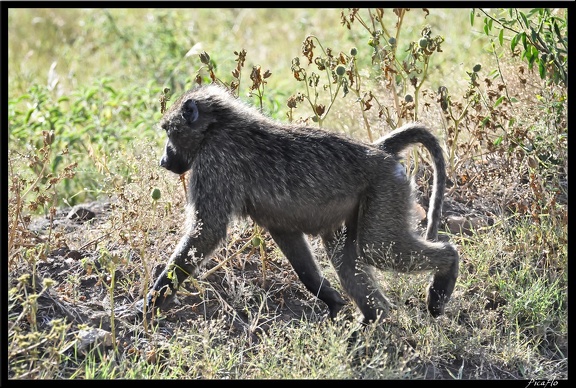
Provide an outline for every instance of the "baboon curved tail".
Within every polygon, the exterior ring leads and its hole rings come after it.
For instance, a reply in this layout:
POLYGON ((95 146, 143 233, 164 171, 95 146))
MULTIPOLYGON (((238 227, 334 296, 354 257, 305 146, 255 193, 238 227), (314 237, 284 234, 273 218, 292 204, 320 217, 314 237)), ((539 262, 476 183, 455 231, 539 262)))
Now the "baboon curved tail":
POLYGON ((387 135, 381 138, 374 143, 378 148, 391 154, 397 155, 410 145, 418 143, 422 144, 430 153, 434 162, 434 179, 428 214, 428 220, 426 236, 426 240, 436 240, 442 211, 442 207, 446 182, 446 176, 445 163, 442 150, 437 139, 424 125, 417 123, 412 123, 403 126, 393 131, 387 135))

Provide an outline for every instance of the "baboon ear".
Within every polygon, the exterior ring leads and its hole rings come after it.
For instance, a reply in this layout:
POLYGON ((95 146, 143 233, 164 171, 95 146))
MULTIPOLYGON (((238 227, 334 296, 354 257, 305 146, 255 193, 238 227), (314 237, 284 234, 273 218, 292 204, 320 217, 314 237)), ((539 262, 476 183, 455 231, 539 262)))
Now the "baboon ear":
POLYGON ((189 99, 184 102, 184 103, 182 107, 182 115, 185 120, 190 124, 196 121, 198 118, 199 113, 198 110, 196 103, 193 99, 189 99))

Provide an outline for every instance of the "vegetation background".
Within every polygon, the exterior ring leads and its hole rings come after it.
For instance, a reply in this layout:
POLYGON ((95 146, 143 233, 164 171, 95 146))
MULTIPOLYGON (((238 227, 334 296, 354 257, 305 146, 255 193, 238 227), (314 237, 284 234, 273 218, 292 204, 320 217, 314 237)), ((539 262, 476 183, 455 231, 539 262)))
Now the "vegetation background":
MULTIPOLYGON (((2 272, 8 274, 8 359, 8 379, 53 378, 205 378, 546 379, 565 379, 568 373, 567 266, 567 9, 171 9, 96 9, 4 8, 8 25, 8 259, 2 272), (333 322, 326 320, 326 308, 304 289, 266 232, 244 220, 231 226, 228 239, 198 279, 191 279, 179 294, 180 303, 170 311, 140 320, 127 313, 171 255, 183 229, 185 198, 178 178, 157 167, 166 135, 156 128, 163 104, 198 82, 227 83, 243 101, 257 105, 275 120, 301 122, 371 142, 408 120, 420 120, 434 130, 445 146, 449 177, 443 235, 457 245, 462 257, 460 278, 446 315, 434 320, 425 311, 423 296, 428 274, 404 275, 380 273, 380 280, 397 307, 384 323, 360 332, 358 341, 351 340, 359 325, 352 304, 333 322)), ((426 208, 430 168, 427 155, 416 147, 405 155, 405 166, 416 182, 420 209, 426 208)), ((311 243, 329 280, 338 283, 314 237, 311 243)))

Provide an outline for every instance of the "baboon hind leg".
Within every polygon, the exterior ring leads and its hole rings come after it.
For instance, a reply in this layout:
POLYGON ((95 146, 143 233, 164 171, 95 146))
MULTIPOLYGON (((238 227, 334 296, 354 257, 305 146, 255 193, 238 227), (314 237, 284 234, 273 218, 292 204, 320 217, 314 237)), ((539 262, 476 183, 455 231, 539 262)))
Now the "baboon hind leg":
POLYGON ((427 305, 429 313, 435 317, 444 313, 444 308, 454 289, 458 273, 458 255, 455 249, 451 244, 430 242, 410 233, 390 245, 390 249, 379 251, 387 257, 376 257, 371 251, 373 265, 385 269, 393 269, 402 272, 424 271, 428 270, 433 272, 432 279, 427 292, 427 305))
POLYGON ((359 260, 357 253, 357 248, 354 231, 343 228, 333 234, 323 237, 323 241, 328 255, 337 272, 342 286, 348 295, 352 298, 364 317, 363 323, 367 324, 386 317, 392 305, 382 293, 379 288, 372 272, 372 267, 359 260))
POLYGON ((323 277, 316 263, 303 233, 297 232, 285 232, 269 230, 272 237, 291 264, 300 279, 309 291, 321 300, 326 303, 329 309, 331 319, 335 318, 338 312, 346 303, 337 291, 332 288, 328 280, 323 277))
POLYGON ((391 222, 385 216, 390 213, 386 212, 387 204, 367 203, 366 209, 359 221, 360 234, 359 239, 363 259, 372 266, 385 270, 393 270, 401 272, 426 271, 433 271, 433 277, 428 289, 427 298, 428 311, 435 317, 442 314, 446 303, 452 294, 458 274, 458 254, 454 246, 448 243, 428 241, 416 234, 409 226, 391 222))
POLYGON ((441 269, 436 269, 433 275, 427 294, 427 302, 428 310, 433 317, 436 317, 443 314, 445 306, 453 292, 458 274, 459 268, 459 258, 456 250, 451 244, 447 244, 440 250, 447 253, 446 257, 451 258, 451 262, 441 269))

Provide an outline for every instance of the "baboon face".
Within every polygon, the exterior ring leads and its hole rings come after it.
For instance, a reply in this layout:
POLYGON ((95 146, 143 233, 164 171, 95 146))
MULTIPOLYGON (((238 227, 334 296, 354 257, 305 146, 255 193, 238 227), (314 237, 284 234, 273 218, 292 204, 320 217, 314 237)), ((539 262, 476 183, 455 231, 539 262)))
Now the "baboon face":
POLYGON ((193 98, 182 96, 165 114, 160 124, 161 128, 165 130, 168 136, 164 153, 160 161, 160 166, 177 174, 181 174, 191 169, 194 157, 204 136, 207 125, 200 120, 200 110, 197 101, 193 98))
POLYGON ((169 139, 166 143, 164 153, 160 161, 160 166, 165 168, 168 170, 177 174, 182 174, 186 172, 191 169, 191 163, 184 159, 180 157, 169 139))

